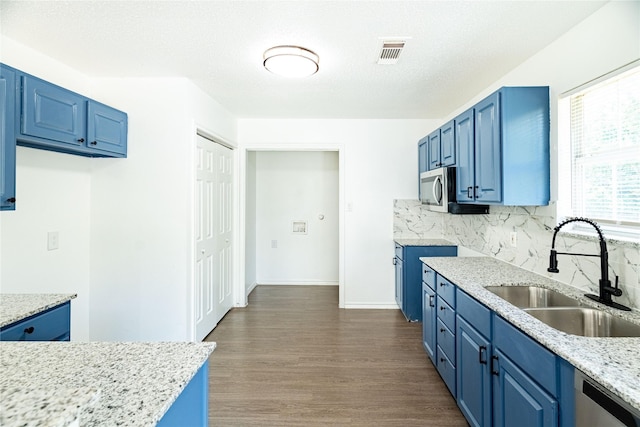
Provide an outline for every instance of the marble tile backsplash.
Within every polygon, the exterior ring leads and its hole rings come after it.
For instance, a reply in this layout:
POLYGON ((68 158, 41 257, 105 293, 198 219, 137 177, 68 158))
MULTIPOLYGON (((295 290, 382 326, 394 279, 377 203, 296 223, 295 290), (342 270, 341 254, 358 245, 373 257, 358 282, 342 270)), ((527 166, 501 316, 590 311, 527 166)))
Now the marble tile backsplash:
MULTIPOLYGON (((416 200, 394 200, 394 238, 444 238, 456 244, 573 286, 586 292, 598 293, 598 281, 600 277, 600 262, 598 257, 558 255, 559 274, 547 273, 553 229, 556 225, 554 205, 539 207, 512 207, 492 206, 488 215, 454 215, 430 211, 416 200), (517 232, 517 244, 514 248, 509 241, 511 232, 517 232)), ((624 295, 614 300, 640 310, 640 244, 607 239, 610 269, 609 274, 613 283, 617 274, 624 295)), ((556 249, 560 251, 591 254, 599 254, 598 240, 561 232, 556 239, 556 249)))

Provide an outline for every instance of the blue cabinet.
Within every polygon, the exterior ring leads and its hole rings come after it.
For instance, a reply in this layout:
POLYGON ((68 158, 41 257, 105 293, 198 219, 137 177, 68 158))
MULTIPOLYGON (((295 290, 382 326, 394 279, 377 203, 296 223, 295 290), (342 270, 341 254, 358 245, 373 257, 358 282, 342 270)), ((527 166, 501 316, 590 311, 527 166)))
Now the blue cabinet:
POLYGON ((423 295, 423 346, 429 357, 435 365, 436 363, 435 355, 436 345, 436 327, 437 323, 436 308, 435 302, 436 298, 434 290, 430 288, 424 281, 422 285, 423 295))
POLYGON ((549 156, 549 94, 548 87, 504 87, 473 106, 474 130, 473 151, 470 147, 470 141, 463 139, 458 140, 457 186, 458 202, 523 206, 547 205, 549 201, 550 175, 549 156))
POLYGON ((16 170, 15 115, 16 93, 17 89, 15 71, 0 64, 0 210, 15 210, 15 182, 16 170))
POLYGON ((421 189, 420 182, 420 174, 429 170, 428 151, 428 136, 419 140, 418 145, 418 187, 419 191, 418 196, 418 200, 421 200, 420 187, 421 189))
POLYGON ((457 148, 457 158, 458 160, 456 168, 456 191, 457 201, 473 201, 473 194, 470 190, 474 184, 474 172, 475 168, 474 159, 475 121, 473 107, 455 118, 455 144, 457 148))
POLYGON ((457 321, 456 325, 457 369, 457 404, 471 426, 491 426, 492 397, 491 372, 489 362, 492 354, 491 335, 491 311, 458 289, 457 294, 457 321))
POLYGON ((405 317, 409 321, 422 321, 422 264, 419 259, 420 257, 457 256, 457 246, 405 246, 395 243, 395 256, 393 261, 395 265, 395 295, 397 303, 405 317))
POLYGON ((454 121, 452 120, 433 132, 427 137, 428 143, 428 169, 430 170, 435 169, 440 167, 451 166, 455 165, 455 143, 454 136, 455 132, 454 125, 454 121))
MULTIPOLYGON (((3 76, 11 74, 15 91, 8 95, 3 109, 3 134, 9 135, 13 141, 19 145, 91 157, 127 157, 128 114, 51 83, 0 63, 3 76)), ((8 83, 9 77, 3 78, 8 83)))
POLYGON ((13 324, 7 325, 0 329, 0 341, 70 341, 70 301, 62 304, 21 320, 13 324))
POLYGON ((208 360, 203 365, 171 406, 157 424, 158 427, 180 427, 185 426, 200 427, 204 427, 208 426, 208 360))
POLYGON ((26 146, 92 157, 127 157, 127 117, 125 113, 43 80, 25 73, 21 73, 20 128, 17 138, 18 144, 26 146))

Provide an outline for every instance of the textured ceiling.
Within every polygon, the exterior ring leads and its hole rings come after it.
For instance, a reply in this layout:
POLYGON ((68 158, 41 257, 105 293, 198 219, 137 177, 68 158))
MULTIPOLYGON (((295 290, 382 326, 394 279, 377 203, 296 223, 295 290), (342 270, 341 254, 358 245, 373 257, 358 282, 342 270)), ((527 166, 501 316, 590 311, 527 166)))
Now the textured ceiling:
POLYGON ((0 0, 0 33, 55 58, 89 76, 184 76, 189 78, 237 117, 290 118, 442 118, 602 6, 604 1, 71 1, 18 1, 0 0), (310 78, 289 80, 271 74, 262 68, 262 54, 267 48, 282 44, 297 44, 313 50, 320 55, 320 72, 310 78), (397 65, 376 65, 381 37, 410 37, 397 65))

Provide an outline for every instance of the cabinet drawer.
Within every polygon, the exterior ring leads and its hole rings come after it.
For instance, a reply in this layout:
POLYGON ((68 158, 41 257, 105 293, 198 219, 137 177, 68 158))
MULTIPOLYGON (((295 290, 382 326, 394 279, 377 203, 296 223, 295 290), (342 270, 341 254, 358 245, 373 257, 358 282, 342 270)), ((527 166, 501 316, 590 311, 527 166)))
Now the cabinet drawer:
POLYGON ((455 331, 455 318, 456 312, 441 298, 437 298, 437 316, 450 330, 455 331))
POLYGON ((454 364, 456 359, 455 356, 455 346, 456 342, 454 333, 450 330, 447 327, 441 320, 437 320, 437 345, 440 346, 443 351, 449 360, 454 364))
POLYGON ((70 330, 70 302, 64 304, 50 309, 13 324, 7 326, 0 330, 0 341, 68 341, 70 330))
POLYGON ((439 345, 437 348, 437 369, 440 375, 444 381, 451 393, 455 399, 456 393, 456 369, 449 359, 447 357, 439 345))
POLYGON ((399 245, 400 244, 396 244, 395 247, 395 257, 396 257, 402 260, 403 258, 403 251, 404 247, 399 245))
POLYGON ((494 347, 498 349, 508 357, 518 366, 539 383, 544 388, 555 397, 557 394, 556 356, 551 352, 500 317, 495 315, 494 322, 494 347))
POLYGON ((437 288, 436 290, 439 296, 441 296, 450 306, 454 308, 456 307, 455 298, 455 292, 456 286, 450 282, 446 279, 439 275, 437 275, 437 288))
POLYGON ((427 265, 426 264, 422 264, 422 281, 428 285, 431 289, 435 291, 436 289, 436 272, 427 265))
POLYGON ((457 288, 456 297, 456 313, 466 320, 479 332, 486 337, 491 337, 491 312, 488 308, 477 301, 464 292, 457 288))

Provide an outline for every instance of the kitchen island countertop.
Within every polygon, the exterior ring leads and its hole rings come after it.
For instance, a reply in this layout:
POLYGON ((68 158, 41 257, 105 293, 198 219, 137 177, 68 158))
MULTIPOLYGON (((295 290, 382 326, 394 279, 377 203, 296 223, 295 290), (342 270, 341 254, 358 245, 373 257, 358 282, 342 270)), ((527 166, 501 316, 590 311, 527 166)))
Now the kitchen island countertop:
POLYGON ((53 307, 60 305, 77 297, 77 294, 24 294, 0 293, 0 328, 9 325, 53 307))
POLYGON ((397 238, 393 241, 402 246, 457 246, 451 242, 444 239, 428 239, 406 238, 397 238))
POLYGON ((1 342, 0 347, 0 425, 10 427, 16 426, 67 425, 76 418, 82 426, 155 426, 216 348, 216 343, 162 342, 150 343, 118 342, 1 342))
POLYGON ((585 337, 567 334, 550 327, 496 295, 483 288, 487 286, 507 286, 530 285, 556 290, 578 300, 584 305, 598 308, 615 316, 621 317, 636 323, 640 323, 640 313, 636 310, 625 312, 596 303, 583 295, 584 291, 496 259, 488 257, 474 258, 424 257, 419 259, 474 298, 485 305, 538 342, 579 369, 640 411, 640 389, 637 382, 640 377, 640 338, 601 338, 585 337))

